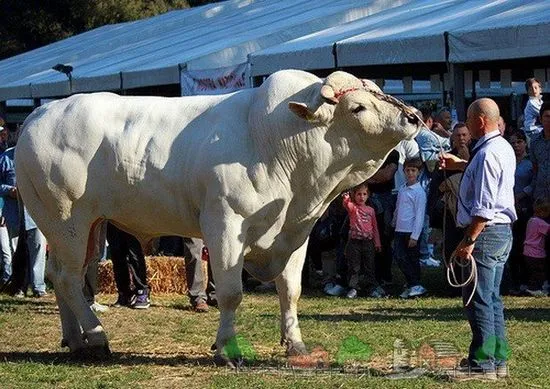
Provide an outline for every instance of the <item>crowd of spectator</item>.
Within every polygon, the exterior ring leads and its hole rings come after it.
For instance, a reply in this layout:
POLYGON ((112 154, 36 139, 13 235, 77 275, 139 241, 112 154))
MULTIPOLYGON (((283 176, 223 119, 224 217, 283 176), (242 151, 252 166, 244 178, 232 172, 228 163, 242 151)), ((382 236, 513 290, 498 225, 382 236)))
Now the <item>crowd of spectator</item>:
MULTIPOLYGON (((311 261, 317 273, 322 275, 321 250, 335 249, 336 274, 324 278, 324 290, 326 294, 355 298, 359 296, 382 297, 388 295, 385 287, 392 284, 392 261, 396 262, 406 281, 405 289, 399 296, 403 298, 420 297, 428 292, 421 283, 420 268, 428 266, 439 267, 441 262, 433 257, 448 261, 464 235, 464 230, 457 225, 457 200, 463 170, 440 169, 440 153, 449 153, 465 161, 471 160, 475 142, 466 123, 453 121, 450 110, 443 108, 434 113, 429 106, 421 106, 419 110, 425 125, 414 140, 404 140, 390 153, 376 174, 365 183, 351 190, 351 199, 347 192, 335 200, 312 231, 307 259, 311 261), (372 211, 376 215, 373 230, 377 234, 367 234, 366 239, 381 243, 381 247, 371 243, 363 243, 361 267, 362 275, 357 277, 357 224, 369 224, 372 211), (436 235, 443 237, 441 254, 434 253, 431 235, 434 228, 441 231, 436 235), (356 198, 357 193, 367 193, 366 199, 356 198), (358 204, 371 209, 370 213, 361 210, 358 204)), ((550 263, 548 259, 550 188, 550 102, 543 102, 541 83, 532 77, 524 84, 529 95, 521 122, 524 126, 517 129, 507 125, 501 116, 498 121, 498 131, 512 146, 516 159, 514 195, 518 219, 513 225, 513 247, 506 265, 502 292, 517 295, 548 296, 550 292, 550 263)))

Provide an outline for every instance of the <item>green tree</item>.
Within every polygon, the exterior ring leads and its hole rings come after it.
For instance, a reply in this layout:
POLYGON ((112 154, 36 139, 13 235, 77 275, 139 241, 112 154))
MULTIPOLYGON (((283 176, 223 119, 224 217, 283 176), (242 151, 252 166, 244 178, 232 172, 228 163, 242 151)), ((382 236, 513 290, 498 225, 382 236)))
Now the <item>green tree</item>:
POLYGON ((103 25, 130 21, 149 17, 175 9, 189 8, 191 2, 186 0, 31 0, 0 0, 0 59, 8 57, 43 46, 103 25))

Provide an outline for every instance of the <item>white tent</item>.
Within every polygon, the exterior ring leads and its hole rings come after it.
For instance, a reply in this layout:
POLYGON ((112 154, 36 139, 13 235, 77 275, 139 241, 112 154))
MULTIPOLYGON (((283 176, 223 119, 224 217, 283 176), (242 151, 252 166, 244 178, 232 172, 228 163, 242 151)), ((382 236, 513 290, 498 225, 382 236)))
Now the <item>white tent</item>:
POLYGON ((451 31, 449 35, 449 61, 455 63, 476 62, 509 59, 550 56, 550 0, 531 0, 522 1, 514 7, 492 15, 475 22, 471 22, 458 29, 451 31))
POLYGON ((153 18, 99 28, 0 62, 0 99, 58 96, 78 92, 101 90, 116 90, 166 84, 179 83, 180 69, 198 70, 225 67, 245 62, 249 53, 333 26, 361 18, 386 8, 395 2, 391 0, 292 0, 230 0, 201 7, 170 12, 153 18), (73 66, 71 84, 66 76, 51 69, 57 62, 73 66))
POLYGON ((469 28, 474 23, 480 23, 488 19, 498 19, 501 15, 512 14, 513 10, 527 8, 524 0, 416 0, 407 2, 365 18, 304 36, 251 54, 250 59, 252 75, 264 75, 285 67, 292 67, 304 69, 322 69, 338 67, 438 62, 445 62, 447 54, 445 32, 469 28))
POLYGON ((464 27, 498 14, 523 4, 525 0, 444 0, 436 2, 427 0, 412 2, 410 11, 402 14, 402 16, 383 23, 378 23, 362 34, 337 42, 336 47, 336 54, 339 66, 355 66, 435 62, 446 62, 445 33, 464 27))

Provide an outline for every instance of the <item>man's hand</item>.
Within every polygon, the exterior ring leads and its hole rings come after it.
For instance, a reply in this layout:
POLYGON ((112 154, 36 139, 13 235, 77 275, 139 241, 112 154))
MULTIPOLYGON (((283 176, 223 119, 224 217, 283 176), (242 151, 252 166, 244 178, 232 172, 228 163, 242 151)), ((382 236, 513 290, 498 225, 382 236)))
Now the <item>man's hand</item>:
POLYGON ((448 153, 441 153, 439 156, 439 161, 440 169, 449 170, 464 170, 468 162, 452 154, 448 153))
POLYGON ((12 198, 17 198, 17 189, 18 188, 14 187, 10 189, 8 195, 12 198))
POLYGON ((473 258, 472 255, 474 249, 475 243, 469 244, 467 244, 463 239, 458 245, 456 249, 455 248, 455 253, 456 257, 463 259, 473 258))
POLYGON ((417 240, 411 239, 409 239, 408 246, 409 248, 413 248, 417 246, 417 240))

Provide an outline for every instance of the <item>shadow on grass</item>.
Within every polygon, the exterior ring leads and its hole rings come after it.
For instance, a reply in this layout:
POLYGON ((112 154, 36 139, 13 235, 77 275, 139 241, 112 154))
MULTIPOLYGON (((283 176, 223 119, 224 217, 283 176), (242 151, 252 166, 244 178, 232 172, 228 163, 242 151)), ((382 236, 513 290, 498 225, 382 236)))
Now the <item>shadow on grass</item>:
MULTIPOLYGON (((217 366, 213 356, 194 356, 182 354, 166 353, 145 353, 113 352, 109 358, 84 357, 72 355, 68 352, 51 352, 45 351, 43 352, 0 352, 0 358, 3 362, 20 363, 36 363, 52 365, 63 365, 86 366, 92 364, 95 366, 135 366, 139 365, 158 366, 193 366, 226 368, 223 366, 217 366)), ((255 359, 254 361, 246 362, 246 366, 252 367, 256 366, 273 367, 281 366, 281 361, 272 359, 255 359)))
MULTIPOLYGON (((323 321, 334 322, 382 322, 406 320, 425 320, 448 321, 457 321, 466 320, 464 313, 462 308, 375 308, 363 311, 357 310, 348 313, 336 314, 299 314, 299 320, 323 321)), ((505 318, 508 320, 514 320, 532 322, 541 322, 550 321, 550 308, 513 308, 511 309, 505 309, 505 318)), ((271 314, 262 314, 261 316, 265 318, 271 318, 275 320, 278 316, 271 314)))
POLYGON ((13 299, 9 300, 0 300, 0 313, 11 313, 25 310, 31 312, 35 314, 54 315, 58 315, 59 313, 57 305, 54 301, 48 301, 33 299, 35 300, 27 299, 13 299))
POLYGON ((146 354, 141 353, 137 354, 120 352, 113 352, 110 358, 105 359, 101 359, 90 357, 81 357, 75 356, 67 352, 0 352, 0 360, 7 362, 26 362, 60 365, 69 365, 82 366, 92 364, 102 366, 121 365, 125 366, 144 365, 157 365, 166 366, 187 365, 214 366, 213 358, 205 357, 188 357, 184 355, 180 355, 156 353, 146 354))
POLYGON ((233 373, 280 375, 307 376, 343 374, 351 376, 391 378, 418 378, 422 376, 428 377, 438 381, 448 381, 448 377, 439 373, 422 369, 417 372, 413 371, 409 373, 397 373, 364 365, 346 366, 332 363, 328 366, 304 367, 297 365, 288 364, 286 360, 268 359, 256 359, 242 363, 237 367, 222 366, 216 365, 213 357, 197 356, 191 356, 158 353, 142 354, 123 353, 117 352, 113 353, 110 358, 101 360, 91 358, 83 359, 76 359, 70 354, 66 352, 0 352, 0 360, 13 363, 35 363, 47 365, 62 365, 80 367, 88 367, 92 365, 96 367, 141 366, 180 366, 204 368, 208 367, 233 373))
POLYGON ((50 300, 34 298, 7 298, 0 300, 0 307, 9 305, 18 306, 57 306, 56 300, 52 299, 50 300))

